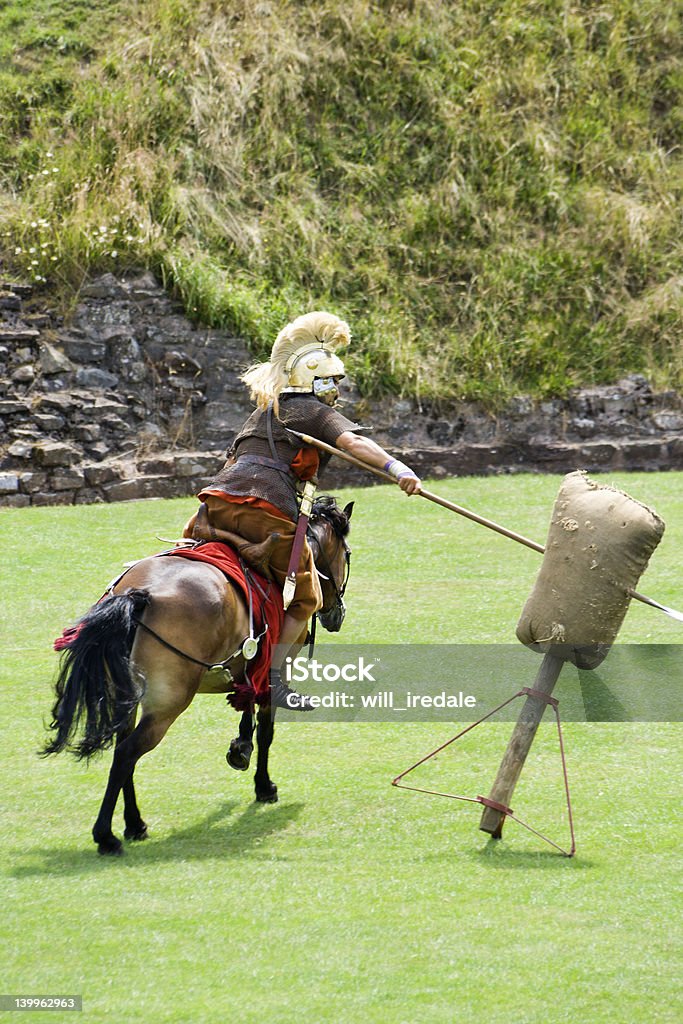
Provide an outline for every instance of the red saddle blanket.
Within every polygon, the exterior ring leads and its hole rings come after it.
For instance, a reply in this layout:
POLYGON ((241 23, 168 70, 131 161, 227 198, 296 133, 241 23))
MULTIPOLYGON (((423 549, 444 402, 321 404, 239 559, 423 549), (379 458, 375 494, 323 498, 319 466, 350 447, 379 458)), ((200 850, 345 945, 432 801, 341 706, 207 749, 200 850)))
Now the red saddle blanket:
POLYGON ((235 694, 229 696, 230 703, 238 710, 246 710, 252 702, 268 703, 270 699, 270 687, 269 672, 274 645, 278 643, 284 616, 282 595, 277 586, 252 569, 248 568, 249 582, 243 564, 234 549, 222 542, 206 542, 191 548, 178 548, 163 553, 163 557, 170 556, 181 557, 208 563, 215 566, 232 582, 238 586, 248 606, 250 582, 253 606, 254 634, 260 637, 258 654, 251 662, 245 662, 244 680, 235 679, 235 694))

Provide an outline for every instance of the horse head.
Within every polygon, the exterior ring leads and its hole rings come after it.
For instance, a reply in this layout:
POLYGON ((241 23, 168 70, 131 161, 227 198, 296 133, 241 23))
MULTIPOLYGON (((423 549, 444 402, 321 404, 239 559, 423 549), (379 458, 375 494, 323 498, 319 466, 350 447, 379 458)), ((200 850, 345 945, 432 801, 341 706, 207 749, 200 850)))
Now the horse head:
POLYGON ((324 628, 331 632, 340 631, 345 615, 344 593, 349 579, 351 551, 346 538, 349 532, 349 525, 353 509, 353 502, 348 503, 344 509, 340 508, 332 496, 322 495, 315 500, 309 520, 307 538, 313 554, 323 594, 323 605, 317 615, 324 628))

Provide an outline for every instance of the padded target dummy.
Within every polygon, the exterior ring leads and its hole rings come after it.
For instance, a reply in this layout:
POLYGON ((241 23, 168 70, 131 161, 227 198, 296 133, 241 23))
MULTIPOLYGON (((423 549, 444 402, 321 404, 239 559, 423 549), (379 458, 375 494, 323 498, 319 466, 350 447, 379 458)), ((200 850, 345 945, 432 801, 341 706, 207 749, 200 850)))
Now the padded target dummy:
POLYGON ((517 638, 530 648, 571 661, 580 668, 595 668, 606 656, 619 631, 631 599, 628 591, 635 588, 664 532, 664 522, 649 508, 618 489, 591 481, 584 472, 572 472, 565 477, 555 502, 542 565, 532 591, 523 609, 517 628, 517 638))
POLYGON ((517 626, 517 637, 522 643, 545 654, 532 688, 525 691, 527 696, 488 798, 484 800, 480 829, 500 839, 514 789, 564 662, 568 659, 580 668, 594 669, 601 663, 615 640, 630 603, 629 591, 635 588, 665 530, 663 521, 650 509, 615 488, 591 481, 582 471, 566 475, 555 502, 542 565, 517 626))

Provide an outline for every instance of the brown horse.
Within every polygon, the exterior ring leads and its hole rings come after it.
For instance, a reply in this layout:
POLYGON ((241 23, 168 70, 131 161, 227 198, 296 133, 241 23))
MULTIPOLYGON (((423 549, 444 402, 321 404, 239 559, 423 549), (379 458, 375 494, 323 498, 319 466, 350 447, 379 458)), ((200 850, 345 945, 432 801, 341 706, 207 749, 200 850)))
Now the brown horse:
MULTIPOLYGON (((62 657, 51 726, 56 734, 43 750, 46 755, 68 749, 83 759, 116 743, 106 791, 92 833, 100 854, 122 854, 122 842, 112 833, 112 818, 121 789, 124 797, 125 838, 133 840, 146 839, 147 830, 136 801, 133 777, 138 759, 157 746, 175 719, 187 708, 197 693, 226 693, 232 689, 228 673, 207 669, 231 658, 250 634, 248 609, 241 594, 220 570, 209 564, 183 558, 150 556, 133 565, 107 596, 80 620, 62 657), (83 738, 73 742, 82 725, 83 738), (136 726, 138 705, 142 712, 136 726)), ((351 552, 346 542, 353 502, 342 511, 330 497, 322 496, 314 503, 307 534, 321 581, 324 605, 318 615, 323 626, 332 632, 340 629, 345 613, 343 598, 351 552)), ((268 752, 273 736, 273 710, 268 703, 259 708, 257 719, 258 756, 255 783, 257 801, 276 802, 277 788, 268 776, 268 752)), ((240 735, 233 740, 226 758, 234 768, 248 768, 254 724, 251 710, 242 715, 240 735)), ((245 663, 241 655, 229 663, 234 680, 239 681, 245 663)))

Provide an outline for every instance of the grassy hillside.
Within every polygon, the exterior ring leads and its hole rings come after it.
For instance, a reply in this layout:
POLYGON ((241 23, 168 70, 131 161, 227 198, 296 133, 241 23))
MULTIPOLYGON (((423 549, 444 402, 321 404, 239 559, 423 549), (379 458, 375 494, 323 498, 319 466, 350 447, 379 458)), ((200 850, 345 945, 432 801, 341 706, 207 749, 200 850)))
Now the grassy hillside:
POLYGON ((0 0, 0 174, 0 242, 5 261, 68 294, 90 271, 144 264, 161 272, 199 318, 241 331, 262 355, 284 320, 308 308, 326 306, 349 318, 356 340, 350 366, 366 393, 394 390, 430 398, 475 397, 494 405, 512 392, 561 393, 574 383, 605 382, 627 371, 644 371, 658 384, 683 385, 680 333, 683 286, 680 219, 682 95, 680 7, 672 0, 613 0, 607 3, 470 0, 466 3, 257 0, 0 0))

